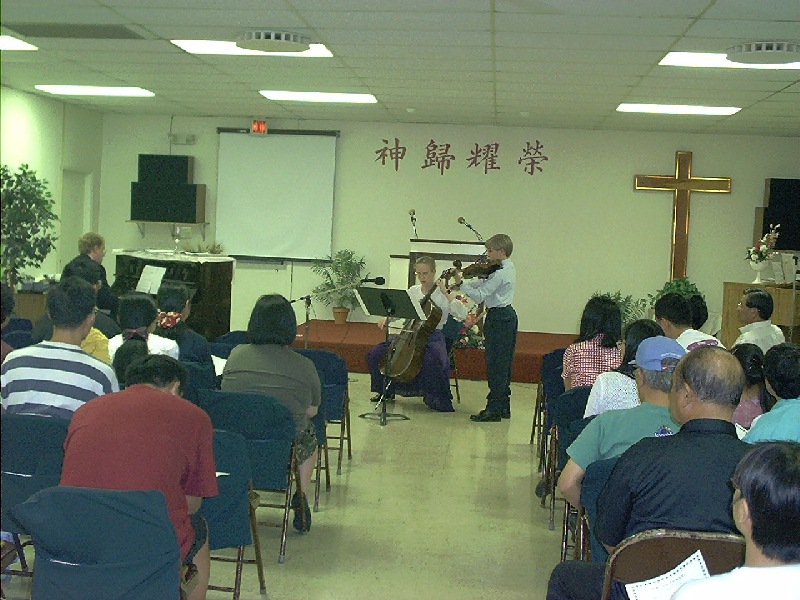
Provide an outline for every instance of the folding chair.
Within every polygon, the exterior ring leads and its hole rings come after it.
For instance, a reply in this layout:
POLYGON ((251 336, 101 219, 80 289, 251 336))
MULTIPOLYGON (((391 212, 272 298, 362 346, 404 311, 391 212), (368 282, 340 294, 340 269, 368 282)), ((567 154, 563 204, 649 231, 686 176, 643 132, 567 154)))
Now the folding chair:
POLYGON ((728 572, 744 564, 745 543, 744 538, 736 534, 656 529, 635 534, 623 541, 609 558, 606 567, 602 599, 607 600, 611 597, 612 584, 619 585, 647 580, 663 574, 674 568, 696 551, 700 550, 706 563, 710 576, 728 572))
POLYGON ((31 331, 23 330, 16 330, 2 334, 2 339, 10 346, 15 349, 24 348, 32 344, 32 338, 31 331))
POLYGON ((233 349, 238 345, 246 343, 246 331, 240 330, 235 330, 218 337, 209 344, 211 354, 220 357, 227 359, 233 349))
POLYGON ((334 352, 320 349, 305 349, 295 348, 296 352, 310 359, 315 365, 322 384, 322 404, 324 408, 326 423, 339 426, 338 436, 326 436, 327 440, 338 439, 338 446, 328 445, 329 449, 338 450, 337 475, 341 473, 344 448, 346 441, 348 461, 352 458, 351 441, 349 395, 347 366, 345 360, 334 352))
POLYGON ((450 315, 442 329, 443 334, 445 338, 445 342, 448 358, 450 365, 450 372, 453 382, 451 385, 455 390, 456 399, 458 403, 461 403, 456 354, 457 348, 455 343, 458 339, 459 334, 464 324, 450 315))
POLYGON ((210 557, 212 561, 231 562, 236 564, 233 586, 208 585, 208 589, 226 592, 232 592, 234 600, 240 599, 243 564, 256 564, 261 594, 266 595, 267 591, 264 576, 258 528, 255 511, 258 497, 252 490, 252 476, 245 438, 237 433, 217 429, 214 433, 214 449, 219 495, 215 497, 204 499, 198 512, 207 519, 209 534, 209 546, 212 551, 228 548, 237 548, 236 558, 214 554, 210 557), (245 547, 252 544, 254 548, 255 559, 245 559, 245 547))
POLYGON ((215 369, 212 362, 205 362, 183 361, 182 359, 181 363, 186 367, 188 375, 187 382, 183 390, 183 397, 194 404, 198 404, 198 392, 202 389, 213 389, 217 388, 217 381, 215 369))
POLYGON ((547 434, 550 428, 550 424, 546 409, 548 401, 557 397, 564 392, 564 384, 561 375, 563 367, 563 356, 566 348, 560 348, 545 355, 542 360, 540 383, 537 390, 537 400, 534 411, 530 443, 533 444, 538 431, 537 448, 539 459, 538 471, 544 473, 546 453, 547 434))
POLYGON ((255 489, 279 493, 284 497, 281 503, 260 502, 259 507, 279 508, 283 510, 282 524, 272 525, 281 528, 281 538, 278 562, 284 563, 292 490, 295 479, 299 482, 298 469, 294 445, 296 430, 293 417, 290 411, 276 399, 262 394, 213 390, 199 390, 199 405, 208 413, 215 428, 238 433, 245 437, 255 489))
POLYGON ((326 482, 326 491, 330 491, 331 487, 330 478, 329 458, 326 427, 326 419, 324 405, 321 405, 317 414, 310 420, 314 423, 317 440, 317 457, 315 471, 314 511, 319 511, 319 499, 321 486, 322 472, 324 470, 326 482))
POLYGON ((580 498, 581 504, 585 511, 585 520, 587 521, 592 561, 604 563, 608 560, 608 553, 602 543, 597 539, 592 530, 593 525, 597 519, 597 501, 619 457, 612 458, 593 462, 587 466, 581 486, 581 494, 580 498))
POLYGON ((33 543, 29 540, 23 543, 19 535, 24 533, 13 520, 8 518, 8 512, 15 506, 24 502, 36 492, 59 484, 64 456, 63 448, 69 424, 68 420, 34 415, 6 414, 0 417, 0 434, 1 462, 0 482, 2 486, 0 497, 0 527, 13 535, 14 545, 20 561, 20 568, 7 571, 12 574, 31 577, 34 573, 29 569, 24 549, 33 543))
POLYGON ((572 558, 576 560, 586 560, 589 554, 588 543, 588 524, 584 507, 576 507, 566 500, 564 502, 564 514, 562 528, 561 553, 561 562, 566 561, 572 549, 572 558), (572 543, 569 542, 572 537, 572 543))
POLYGON ((121 491, 62 486, 46 488, 10 509, 10 517, 33 538, 36 551, 36 567, 32 591, 32 600, 140 600, 146 598, 178 599, 180 595, 180 549, 174 527, 170 519, 163 493, 159 491, 121 491))

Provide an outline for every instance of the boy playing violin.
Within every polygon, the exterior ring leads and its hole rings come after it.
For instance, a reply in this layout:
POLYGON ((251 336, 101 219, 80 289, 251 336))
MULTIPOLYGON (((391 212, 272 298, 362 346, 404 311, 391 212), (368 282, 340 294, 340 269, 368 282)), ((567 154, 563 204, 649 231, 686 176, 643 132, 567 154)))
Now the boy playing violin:
POLYGON ((489 391, 486 407, 477 414, 471 415, 470 420, 478 422, 499 422, 503 418, 510 418, 511 374, 517 334, 518 321, 516 312, 512 306, 516 276, 514 265, 509 258, 513 250, 513 242, 507 234, 496 234, 485 242, 488 259, 501 261, 502 267, 492 273, 485 279, 463 280, 460 272, 456 271, 454 275, 455 282, 460 285, 460 290, 477 303, 484 302, 487 310, 483 331, 485 338, 485 357, 489 391))

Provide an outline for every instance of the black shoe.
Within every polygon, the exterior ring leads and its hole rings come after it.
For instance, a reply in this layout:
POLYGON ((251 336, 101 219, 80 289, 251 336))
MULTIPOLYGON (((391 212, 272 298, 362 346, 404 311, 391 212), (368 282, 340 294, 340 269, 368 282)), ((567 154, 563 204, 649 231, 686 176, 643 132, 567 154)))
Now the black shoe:
POLYGON ((540 498, 544 498, 548 496, 550 492, 550 484, 549 480, 544 476, 537 484, 535 488, 535 493, 536 497, 540 498))
POLYGON ((511 415, 511 413, 510 409, 502 409, 500 413, 502 418, 505 419, 510 419, 511 415))
POLYGON ((500 412, 496 412, 485 409, 476 414, 470 416, 470 420, 477 422, 501 422, 501 416, 500 412))
POLYGON ((309 532, 311 525, 311 511, 306 498, 305 494, 296 491, 292 498, 291 507, 294 511, 293 525, 296 530, 302 533, 309 532))

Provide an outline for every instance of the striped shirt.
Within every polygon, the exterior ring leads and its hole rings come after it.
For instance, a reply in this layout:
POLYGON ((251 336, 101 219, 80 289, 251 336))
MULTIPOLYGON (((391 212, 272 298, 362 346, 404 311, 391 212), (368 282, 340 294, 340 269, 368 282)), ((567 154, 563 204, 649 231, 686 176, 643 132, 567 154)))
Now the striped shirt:
POLYGON ((74 411, 86 402, 96 397, 120 390, 114 371, 110 366, 91 356, 78 347, 70 344, 46 341, 35 345, 16 350, 9 354, 0 371, 0 383, 2 387, 2 405, 9 413, 38 415, 70 419, 74 411))

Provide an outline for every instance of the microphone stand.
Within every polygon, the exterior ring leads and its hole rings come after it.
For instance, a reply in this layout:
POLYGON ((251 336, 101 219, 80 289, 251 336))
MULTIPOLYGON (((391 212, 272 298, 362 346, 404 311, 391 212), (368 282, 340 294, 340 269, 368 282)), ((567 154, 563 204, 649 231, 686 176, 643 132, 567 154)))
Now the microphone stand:
POLYGON ((310 313, 311 303, 311 295, 309 294, 289 301, 291 304, 300 300, 304 300, 305 306, 305 316, 304 339, 304 348, 308 350, 309 330, 310 313))

